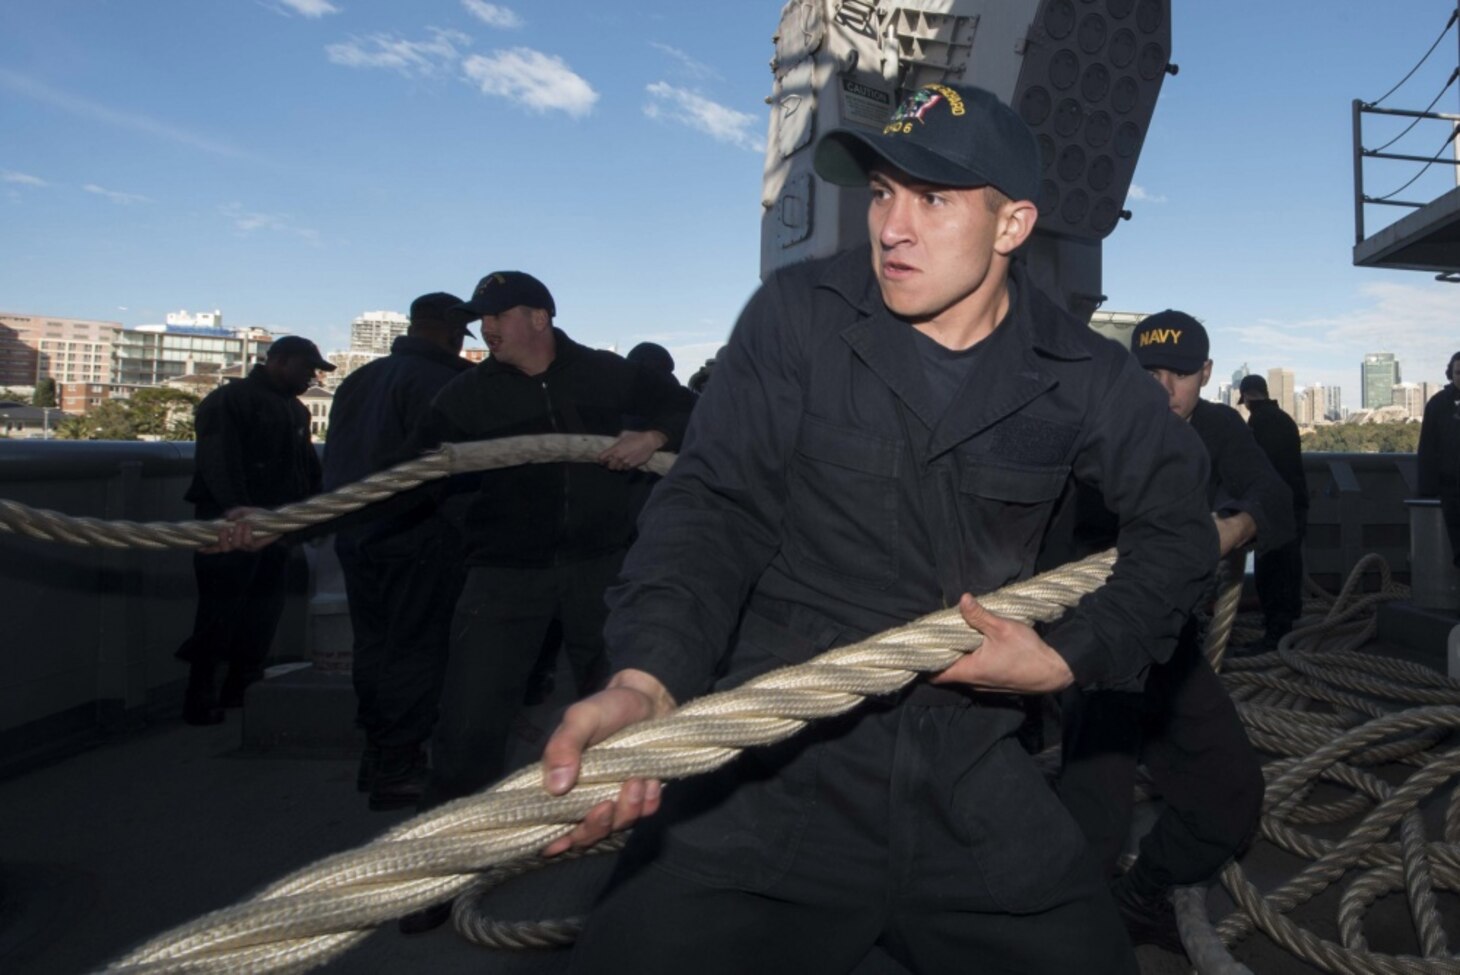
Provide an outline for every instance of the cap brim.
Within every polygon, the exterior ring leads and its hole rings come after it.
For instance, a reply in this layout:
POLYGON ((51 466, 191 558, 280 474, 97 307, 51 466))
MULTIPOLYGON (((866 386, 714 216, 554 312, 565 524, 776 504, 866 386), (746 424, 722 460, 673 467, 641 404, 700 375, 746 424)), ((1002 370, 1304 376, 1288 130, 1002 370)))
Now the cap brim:
POLYGON ((970 167, 952 162, 944 157, 901 136, 862 133, 851 129, 838 129, 826 134, 817 145, 813 163, 816 173, 827 182, 843 186, 866 186, 871 172, 878 163, 885 163, 917 180, 940 186, 969 188, 993 184, 984 174, 970 167))
POLYGON ((1152 354, 1137 355, 1137 360, 1141 367, 1147 369, 1159 368, 1184 374, 1192 374, 1201 371, 1205 364, 1206 358, 1194 362, 1190 359, 1178 356, 1170 356, 1156 353, 1152 354))
POLYGON ((312 364, 316 369, 321 371, 332 372, 337 369, 337 365, 322 359, 313 360, 312 364))

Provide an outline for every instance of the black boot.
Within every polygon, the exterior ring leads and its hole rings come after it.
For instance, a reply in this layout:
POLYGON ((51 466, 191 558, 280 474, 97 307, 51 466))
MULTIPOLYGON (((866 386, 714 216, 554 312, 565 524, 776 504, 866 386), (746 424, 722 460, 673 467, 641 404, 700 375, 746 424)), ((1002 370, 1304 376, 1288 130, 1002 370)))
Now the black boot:
POLYGON ((261 679, 262 673, 261 669, 230 665, 223 681, 220 696, 220 704, 225 708, 242 708, 244 701, 244 695, 247 687, 261 679))
POLYGON ((1168 889, 1144 884, 1134 868, 1131 872, 1120 877, 1110 886, 1111 894, 1133 945, 1149 944, 1177 954, 1185 954, 1168 889))
POLYGON ((416 745, 403 748, 385 748, 380 750, 379 758, 369 792, 368 808, 375 811, 385 811, 415 806, 423 793, 428 773, 426 757, 423 747, 416 745))
POLYGON ((183 704, 183 719, 188 725, 202 726, 218 724, 225 720, 224 711, 218 704, 214 689, 215 665, 210 662, 193 661, 190 666, 183 704))

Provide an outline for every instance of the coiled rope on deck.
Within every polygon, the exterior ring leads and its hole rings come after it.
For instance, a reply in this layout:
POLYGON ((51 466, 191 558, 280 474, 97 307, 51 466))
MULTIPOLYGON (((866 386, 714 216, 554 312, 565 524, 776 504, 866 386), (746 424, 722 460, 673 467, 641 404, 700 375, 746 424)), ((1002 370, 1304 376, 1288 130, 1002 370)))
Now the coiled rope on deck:
MULTIPOLYGON (((366 937, 374 926, 458 895, 473 885, 481 871, 535 853, 573 828, 594 804, 613 798, 629 777, 679 779, 718 768, 747 748, 789 738, 812 721, 845 713, 868 697, 895 693, 921 673, 941 671, 983 642, 955 608, 941 611, 854 644, 831 650, 803 664, 775 670, 734 689, 690 701, 667 716, 628 728, 584 752, 579 785, 565 796, 551 796, 541 789, 539 768, 526 766, 490 789, 420 815, 365 846, 321 860, 273 884, 248 901, 209 914, 150 941, 105 970, 112 974, 213 973, 304 972, 338 955, 366 937)), ((1116 558, 1111 550, 979 598, 993 614, 1029 622, 1053 620, 1106 581, 1116 558)))
POLYGON ((1377 609, 1383 603, 1408 596, 1406 588, 1392 583, 1385 561, 1371 554, 1357 564, 1336 598, 1310 585, 1309 615, 1268 654, 1231 659, 1222 677, 1256 748, 1277 757, 1265 766, 1266 787, 1259 839, 1311 862, 1263 894, 1238 862, 1227 865, 1219 879, 1238 909, 1214 927, 1208 917, 1205 888, 1178 890, 1175 900, 1184 943, 1199 975, 1252 975, 1228 950, 1258 930, 1281 948, 1327 972, 1361 975, 1368 973, 1460 973, 1460 958, 1451 951, 1435 890, 1460 891, 1460 792, 1452 784, 1460 768, 1460 753, 1452 738, 1460 726, 1460 682, 1410 662, 1356 652, 1377 633, 1377 609), (1404 893, 1419 955, 1388 953, 1371 948, 1363 930, 1364 913, 1379 897, 1404 893), (1339 884, 1335 942, 1295 923, 1290 913, 1339 884), (1419 806, 1450 786, 1439 839, 1428 838, 1419 806), (1417 769, 1397 786, 1364 769, 1384 763, 1417 769), (1339 841, 1305 833, 1299 827, 1345 823, 1359 819, 1339 841), (1348 795, 1315 802, 1313 793, 1321 787, 1348 795), (1378 571, 1377 590, 1360 592, 1365 576, 1378 571))

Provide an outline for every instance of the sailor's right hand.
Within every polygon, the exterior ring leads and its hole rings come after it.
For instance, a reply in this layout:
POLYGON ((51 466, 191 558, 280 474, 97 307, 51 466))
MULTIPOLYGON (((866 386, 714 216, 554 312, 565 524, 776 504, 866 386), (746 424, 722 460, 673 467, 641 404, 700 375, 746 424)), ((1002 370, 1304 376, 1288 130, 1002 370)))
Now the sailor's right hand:
MULTIPOLYGON (((569 792, 577 782, 583 750, 632 725, 666 714, 675 707, 675 701, 659 680, 646 672, 631 669, 617 672, 605 689, 571 706, 547 743, 543 758, 544 789, 557 796, 569 792)), ((642 817, 653 814, 659 808, 661 789, 659 780, 635 779, 625 782, 616 800, 603 802, 589 810, 580 824, 569 834, 552 842, 542 850, 544 856, 554 856, 572 849, 586 849, 610 834, 627 828, 642 817)))

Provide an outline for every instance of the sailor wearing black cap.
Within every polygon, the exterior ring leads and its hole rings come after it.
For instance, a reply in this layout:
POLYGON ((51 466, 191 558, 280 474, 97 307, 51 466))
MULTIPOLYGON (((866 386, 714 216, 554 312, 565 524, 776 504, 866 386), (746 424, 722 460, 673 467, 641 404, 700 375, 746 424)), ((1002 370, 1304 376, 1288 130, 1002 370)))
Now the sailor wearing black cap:
MULTIPOLYGON (((1100 869, 1112 876, 1130 829, 1137 760, 1147 765, 1164 804, 1160 817, 1141 839, 1136 863, 1113 884, 1112 892, 1134 941, 1183 952, 1169 897, 1171 886, 1204 883, 1247 843, 1256 825, 1263 793, 1262 771, 1232 702, 1202 654, 1202 633, 1195 620, 1188 620, 1172 658, 1153 666, 1140 691, 1066 689, 1061 695, 1064 755, 1057 790, 1090 840, 1100 869)), ((1254 541, 1260 554, 1277 549, 1294 539, 1291 495, 1235 409, 1199 398, 1212 370, 1207 331, 1196 319, 1182 311, 1168 310, 1146 317, 1131 335, 1133 357, 1165 391, 1170 414, 1189 423, 1207 449, 1211 473, 1206 492, 1224 555, 1254 541)), ((1045 540, 1041 569, 1115 545, 1118 520, 1088 496, 1072 496, 1045 540)))
MULTIPOLYGON (((613 582, 634 531, 635 482, 629 475, 658 449, 677 450, 695 400, 692 394, 669 378, 608 351, 586 348, 553 324, 557 302, 539 279, 522 271, 498 271, 483 276, 460 312, 477 320, 491 357, 448 383, 432 401, 413 437, 413 448, 531 434, 582 433, 617 437, 594 464, 531 464, 483 473, 463 503, 461 526, 467 576, 454 617, 438 722, 431 745, 432 767, 422 805, 429 806, 476 791, 503 775, 513 726, 546 635, 556 620, 581 694, 600 687, 605 673, 602 639, 605 588, 613 582), (644 417, 646 429, 624 432, 625 416, 644 417)), ((404 928, 417 931, 445 916, 440 911, 412 916, 404 928)))
MULTIPOLYGON (((284 336, 271 343, 264 363, 255 365, 245 378, 230 381, 207 395, 195 409, 195 472, 185 498, 194 504, 198 519, 239 518, 252 509, 269 508, 304 499, 320 490, 320 465, 311 440, 309 411, 297 398, 315 382, 319 371, 334 371, 313 342, 300 336, 284 336)), ((257 551, 231 551, 193 556, 199 594, 193 631, 175 655, 190 664, 183 718, 191 724, 214 724, 224 720, 214 676, 219 666, 228 665, 220 696, 222 706, 241 707, 246 686, 258 679, 282 610, 289 546, 274 544, 257 551)))
POLYGON ((1437 497, 1440 501, 1455 566, 1460 568, 1460 351, 1449 359, 1445 372, 1448 382, 1426 402, 1417 450, 1419 479, 1418 492, 1421 497, 1437 497))
MULTIPOLYGON (((416 505, 395 506, 388 516, 338 531, 334 543, 344 574, 353 634, 352 678, 357 697, 356 721, 367 739, 358 781, 371 809, 386 810, 415 804, 424 788, 427 765, 425 747, 434 726, 453 609, 465 575, 457 532, 436 507, 418 496, 416 505)), ((395 464, 435 395, 451 380, 473 365, 460 354, 473 317, 455 294, 436 292, 418 296, 410 306, 408 331, 394 340, 389 354, 353 371, 335 391, 323 464, 326 491, 351 483, 395 464)))
POLYGON ((1254 561, 1254 584, 1264 617, 1264 637, 1258 649, 1273 650, 1302 614, 1302 588, 1304 575, 1301 545, 1305 536, 1309 501, 1306 477, 1301 456, 1301 437, 1296 422, 1271 399, 1265 378, 1249 374, 1241 380, 1239 404, 1247 407, 1249 428, 1259 446, 1292 492, 1295 535, 1286 545, 1265 549, 1254 561))
POLYGON ((577 972, 846 972, 878 946, 914 971, 1133 972, 1136 964, 1104 885, 1087 866, 1083 836, 1014 736, 1024 717, 1021 695, 1131 681, 1169 653, 1215 562, 1217 541, 1205 503, 1206 461, 1199 442, 1128 355, 1053 305, 1013 258, 1035 227, 1038 144, 1019 118, 987 90, 939 83, 912 91, 880 131, 841 130, 825 135, 814 152, 822 179, 871 187, 867 246, 777 271, 748 302, 699 405, 684 452, 647 504, 619 586, 611 590, 607 638, 616 672, 607 690, 570 708, 544 753, 545 784, 559 794, 574 783, 583 746, 689 699, 957 603, 987 642, 941 675, 772 747, 749 751, 722 771, 669 786, 633 781, 548 852, 587 842, 641 817, 612 887, 590 917, 573 956, 577 972), (1046 633, 990 614, 971 598, 1027 576, 1056 499, 1071 476, 1097 485, 1120 516, 1122 557, 1107 587, 1046 633))

